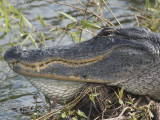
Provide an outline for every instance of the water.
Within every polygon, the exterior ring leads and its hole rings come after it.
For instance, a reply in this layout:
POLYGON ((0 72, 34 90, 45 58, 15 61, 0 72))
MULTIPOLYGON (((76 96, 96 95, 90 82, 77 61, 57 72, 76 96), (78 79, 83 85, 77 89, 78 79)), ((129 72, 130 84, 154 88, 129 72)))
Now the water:
MULTIPOLYGON (((19 118, 25 120, 26 120, 30 119, 31 115, 27 116, 28 115, 22 115, 20 111, 20 108, 26 107, 30 107, 35 106, 37 101, 38 101, 40 105, 44 105, 45 101, 43 95, 38 95, 37 99, 35 96, 37 94, 37 90, 27 81, 25 79, 23 76, 18 75, 11 70, 3 59, 3 55, 6 50, 10 48, 8 44, 11 40, 12 43, 12 38, 13 38, 21 33, 15 31, 11 31, 10 34, 3 37, 1 37, 0 42, 0 54, 1 52, 0 59, 0 113, 0 120, 16 120, 19 118)), ((59 16, 58 18, 59 13, 56 11, 61 11, 69 13, 73 15, 74 16, 83 17, 78 15, 77 11, 71 8, 53 4, 50 4, 44 1, 33 1, 25 4, 23 0, 19 0, 17 3, 18 0, 10 0, 10 2, 18 8, 25 15, 32 21, 32 23, 36 30, 42 30, 50 37, 57 38, 53 40, 48 40, 46 43, 47 46, 55 46, 62 35, 54 33, 48 33, 43 27, 40 23, 39 21, 35 21, 34 18, 37 16, 38 12, 47 24, 64 26, 65 25, 69 22, 66 18, 65 22, 64 20, 59 20, 59 16)), ((137 8, 143 9, 144 7, 144 1, 139 2, 139 0, 129 0, 125 1, 117 0, 112 0, 107 2, 111 3, 109 4, 110 7, 123 26, 132 26, 136 24, 135 16, 133 15, 137 13, 137 12, 132 9, 128 7, 123 7, 119 5, 122 5, 134 6, 137 8)), ((102 14, 106 14, 106 18, 110 18, 114 24, 118 25, 117 24, 113 17, 108 10, 102 14)), ((67 37, 60 43, 63 44, 68 44, 72 43, 72 40, 68 37, 67 37)), ((72 4, 72 2, 68 0, 59 0, 58 2, 70 4, 72 4)), ((32 47, 31 42, 26 43, 27 47, 32 47)), ((91 36, 82 36, 86 39, 87 39, 91 38, 91 36)), ((3 32, 0 32, 0 36, 3 35, 3 32)), ((18 28, 18 24, 13 27, 18 28)), ((95 9, 93 8, 89 8, 93 10, 95 9)))

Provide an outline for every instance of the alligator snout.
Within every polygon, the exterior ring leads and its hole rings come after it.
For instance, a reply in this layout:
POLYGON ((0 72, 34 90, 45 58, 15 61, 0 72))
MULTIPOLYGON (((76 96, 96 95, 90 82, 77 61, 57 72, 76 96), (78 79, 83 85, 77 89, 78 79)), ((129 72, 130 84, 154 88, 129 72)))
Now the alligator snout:
POLYGON ((21 46, 15 46, 17 47, 13 47, 4 54, 4 57, 5 61, 9 62, 13 61, 18 60, 20 59, 22 55, 22 51, 26 49, 25 48, 21 46))

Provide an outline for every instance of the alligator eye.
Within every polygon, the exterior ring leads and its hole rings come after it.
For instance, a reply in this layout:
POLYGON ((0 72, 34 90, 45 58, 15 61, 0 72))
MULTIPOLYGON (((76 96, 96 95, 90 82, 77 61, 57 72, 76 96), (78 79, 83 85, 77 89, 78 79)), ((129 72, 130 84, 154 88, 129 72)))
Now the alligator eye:
POLYGON ((114 31, 115 31, 114 28, 105 28, 96 36, 109 36, 113 35, 114 31))

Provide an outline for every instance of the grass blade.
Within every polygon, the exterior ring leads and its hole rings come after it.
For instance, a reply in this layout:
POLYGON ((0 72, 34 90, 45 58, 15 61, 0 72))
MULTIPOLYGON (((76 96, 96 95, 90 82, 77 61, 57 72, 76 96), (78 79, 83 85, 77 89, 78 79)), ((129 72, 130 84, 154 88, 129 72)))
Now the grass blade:
POLYGON ((1 7, 5 17, 5 24, 7 34, 8 32, 8 23, 9 25, 8 21, 10 21, 8 19, 6 10, 4 5, 4 1, 2 0, 0 0, 1 7))
POLYGON ((100 27, 96 24, 90 21, 86 20, 81 20, 81 24, 85 27, 88 27, 96 29, 100 29, 102 27, 100 27))
POLYGON ((59 13, 72 20, 75 22, 77 22, 77 20, 75 18, 68 14, 60 11, 58 11, 59 13))
POLYGON ((25 16, 21 13, 22 20, 25 25, 34 30, 34 27, 32 25, 25 16))
POLYGON ((44 27, 48 27, 47 26, 41 16, 38 14, 38 17, 41 23, 44 27))

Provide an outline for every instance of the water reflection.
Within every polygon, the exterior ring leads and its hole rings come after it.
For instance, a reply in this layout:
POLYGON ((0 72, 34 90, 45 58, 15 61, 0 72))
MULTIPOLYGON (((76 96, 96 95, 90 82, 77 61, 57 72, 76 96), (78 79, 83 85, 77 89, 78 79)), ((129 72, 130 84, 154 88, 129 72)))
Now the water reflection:
POLYGON ((5 62, 1 61, 0 62, 0 82, 0 115, 0 119, 5 120, 11 120, 16 119, 19 113, 12 110, 12 108, 19 108, 23 106, 27 106, 30 105, 34 106, 33 101, 33 96, 36 91, 37 90, 28 83, 30 82, 25 81, 23 76, 20 76, 14 73, 9 69, 7 64, 5 62))

